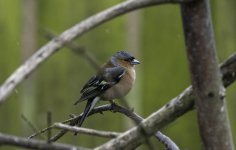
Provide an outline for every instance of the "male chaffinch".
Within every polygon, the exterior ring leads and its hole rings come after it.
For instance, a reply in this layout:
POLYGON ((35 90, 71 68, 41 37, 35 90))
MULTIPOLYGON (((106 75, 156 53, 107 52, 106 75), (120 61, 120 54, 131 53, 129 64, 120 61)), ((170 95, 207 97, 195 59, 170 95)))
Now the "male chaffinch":
POLYGON ((80 102, 87 100, 87 104, 85 108, 82 116, 77 125, 78 126, 80 127, 84 121, 87 116, 94 107, 96 103, 100 100, 108 100, 112 101, 114 99, 121 98, 125 96, 131 89, 134 83, 136 76, 136 74, 134 66, 141 63, 137 60, 136 58, 129 53, 124 51, 119 51, 121 52, 118 52, 109 59, 107 63, 103 65, 96 75, 89 79, 87 83, 85 84, 80 92, 81 96, 79 100, 75 102, 75 105, 80 102))

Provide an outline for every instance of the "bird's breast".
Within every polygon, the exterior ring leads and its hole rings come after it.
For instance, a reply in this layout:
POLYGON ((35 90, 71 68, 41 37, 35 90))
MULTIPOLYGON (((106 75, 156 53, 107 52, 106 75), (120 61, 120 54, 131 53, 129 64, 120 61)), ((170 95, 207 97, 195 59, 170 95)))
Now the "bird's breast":
POLYGON ((125 96, 126 96, 131 89, 134 83, 136 76, 135 70, 133 69, 128 69, 130 70, 126 70, 126 73, 117 84, 113 86, 101 95, 101 98, 104 100, 111 100, 124 97, 125 96))

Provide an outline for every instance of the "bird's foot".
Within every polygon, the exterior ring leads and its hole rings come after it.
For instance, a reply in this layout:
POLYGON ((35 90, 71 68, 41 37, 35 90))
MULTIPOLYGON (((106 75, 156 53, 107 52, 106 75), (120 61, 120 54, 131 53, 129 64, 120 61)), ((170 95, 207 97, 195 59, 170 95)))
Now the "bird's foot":
POLYGON ((111 112, 115 113, 116 112, 116 108, 118 105, 112 100, 110 101, 111 105, 111 112))

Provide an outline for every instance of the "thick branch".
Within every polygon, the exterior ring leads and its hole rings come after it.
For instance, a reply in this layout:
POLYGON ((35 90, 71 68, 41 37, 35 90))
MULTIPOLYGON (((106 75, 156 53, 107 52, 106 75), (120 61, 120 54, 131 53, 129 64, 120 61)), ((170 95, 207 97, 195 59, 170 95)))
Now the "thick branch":
POLYGON ((50 144, 44 141, 38 140, 29 139, 20 137, 7 135, 3 134, 0 133, 0 146, 7 145, 11 145, 20 147, 25 148, 31 149, 44 150, 77 150, 87 150, 89 149, 77 147, 69 145, 61 144, 55 144, 57 143, 50 144))
POLYGON ((209 0, 201 0, 186 4, 182 4, 182 13, 186 45, 192 81, 193 88, 196 99, 195 100, 198 119, 201 137, 204 144, 204 149, 208 149, 221 150, 225 149, 229 150, 233 149, 233 142, 230 127, 226 110, 226 106, 224 102, 225 90, 222 83, 220 71, 218 67, 218 61, 216 51, 210 12, 209 0))
POLYGON ((188 2, 193 0, 128 0, 130 1, 125 1, 119 4, 105 10, 95 15, 88 18, 80 23, 65 31, 60 35, 49 42, 41 48, 32 56, 21 66, 6 80, 0 88, 0 103, 2 103, 6 98, 13 90, 16 86, 29 76, 36 68, 53 54, 67 43, 71 41, 77 37, 81 36, 85 33, 97 26, 114 18, 130 11, 149 6, 161 4, 166 3, 173 3, 188 2))
MULTIPOLYGON (((192 87, 190 86, 183 92, 177 97, 173 99, 166 105, 156 112, 155 112, 141 122, 138 126, 131 129, 126 132, 115 139, 111 140, 103 145, 100 146, 96 148, 96 150, 100 150, 121 149, 132 149, 138 146, 143 143, 145 139, 146 138, 142 136, 142 131, 139 130, 142 129, 146 129, 147 136, 152 136, 155 132, 159 130, 163 127, 176 119, 194 108, 194 99, 195 99, 193 95, 192 87)), ((236 54, 235 54, 225 61, 221 67, 221 71, 223 75, 223 82, 226 87, 233 83, 234 82, 236 78, 235 73, 236 75, 236 54)))

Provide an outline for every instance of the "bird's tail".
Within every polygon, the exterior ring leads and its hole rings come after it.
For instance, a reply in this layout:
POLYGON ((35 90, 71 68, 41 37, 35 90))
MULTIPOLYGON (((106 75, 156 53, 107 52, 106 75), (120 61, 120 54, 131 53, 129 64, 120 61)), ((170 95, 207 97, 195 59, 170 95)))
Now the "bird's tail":
MULTIPOLYGON (((86 106, 82 115, 82 116, 78 122, 76 126, 81 127, 85 119, 91 111, 95 106, 97 102, 98 102, 100 98, 98 97, 94 97, 96 98, 90 99, 88 100, 86 106)), ((77 134, 76 132, 75 135, 77 134)))

